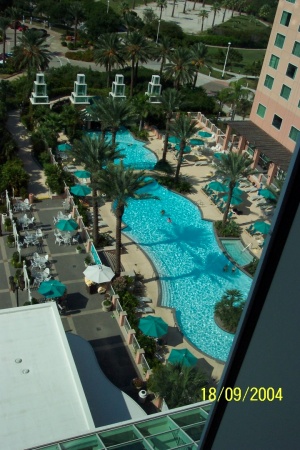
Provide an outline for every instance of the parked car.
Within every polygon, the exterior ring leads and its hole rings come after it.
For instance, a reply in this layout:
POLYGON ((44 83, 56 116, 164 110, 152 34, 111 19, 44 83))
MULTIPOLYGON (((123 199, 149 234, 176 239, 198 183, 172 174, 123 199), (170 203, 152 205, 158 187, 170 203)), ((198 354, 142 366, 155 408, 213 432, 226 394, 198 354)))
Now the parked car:
POLYGON ((21 24, 23 25, 21 25, 18 27, 17 28, 18 31, 25 32, 28 28, 28 26, 21 24))
POLYGON ((13 22, 8 26, 12 29, 18 29, 18 27, 22 26, 22 25, 21 21, 16 21, 14 22, 13 22))

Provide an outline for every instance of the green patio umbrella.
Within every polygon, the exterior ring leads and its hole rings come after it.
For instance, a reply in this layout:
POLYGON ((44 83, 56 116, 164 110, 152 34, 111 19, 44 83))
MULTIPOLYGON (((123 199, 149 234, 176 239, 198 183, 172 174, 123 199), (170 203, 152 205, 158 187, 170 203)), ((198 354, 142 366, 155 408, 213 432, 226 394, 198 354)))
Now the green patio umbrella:
POLYGON ((213 181, 208 184, 208 188, 218 192, 226 192, 228 191, 228 187, 224 184, 217 181, 213 181))
POLYGON ((38 292, 42 295, 47 298, 56 298, 60 297, 64 295, 66 291, 66 286, 59 281, 57 280, 51 280, 47 281, 43 281, 40 285, 38 289, 38 292))
POLYGON ((193 138, 195 139, 190 139, 189 142, 190 145, 204 145, 204 141, 201 139, 193 138))
POLYGON ((64 152, 64 151, 68 151, 72 150, 72 146, 71 145, 67 143, 62 143, 64 144, 59 144, 57 148, 59 149, 57 150, 64 152))
POLYGON ((168 138, 168 142, 171 143, 176 144, 180 142, 180 139, 174 136, 169 136, 168 138))
MULTIPOLYGON (((191 147, 189 146, 185 146, 184 151, 184 153, 188 153, 191 152, 191 147)), ((175 150, 181 151, 180 150, 180 145, 178 144, 175 145, 175 150)))
POLYGON ((224 155, 225 157, 225 154, 223 153, 217 152, 212 155, 217 159, 221 160, 224 155))
POLYGON ((79 225, 72 219, 61 219, 63 220, 59 220, 55 225, 56 228, 62 231, 74 231, 78 229, 79 227, 79 225))
POLYGON ((87 186, 83 185, 75 185, 70 188, 70 192, 74 195, 78 196, 83 197, 91 193, 92 191, 92 189, 87 186))
POLYGON ((262 221, 258 221, 253 224, 253 228, 254 230, 263 234, 268 234, 270 229, 270 227, 271 225, 265 222, 262 221))
POLYGON ((74 172, 74 175, 78 178, 90 178, 91 174, 90 172, 83 170, 78 170, 74 172))
POLYGON ((272 200, 276 200, 276 197, 270 190, 266 189, 262 189, 258 191, 259 195, 263 196, 264 198, 272 200))
POLYGON ((179 350, 173 349, 170 354, 168 361, 172 364, 180 363, 185 366, 187 367, 191 367, 197 364, 198 359, 187 349, 183 349, 179 350))
POLYGON ((143 333, 144 334, 151 337, 158 338, 168 333, 168 324, 165 322, 159 317, 157 317, 149 315, 149 316, 141 318, 139 322, 138 327, 143 333))
MULTIPOLYGON (((232 195, 230 203, 232 205, 237 205, 243 202, 243 200, 238 196, 232 195)), ((228 195, 226 194, 223 198, 223 199, 226 203, 228 200, 228 195)))

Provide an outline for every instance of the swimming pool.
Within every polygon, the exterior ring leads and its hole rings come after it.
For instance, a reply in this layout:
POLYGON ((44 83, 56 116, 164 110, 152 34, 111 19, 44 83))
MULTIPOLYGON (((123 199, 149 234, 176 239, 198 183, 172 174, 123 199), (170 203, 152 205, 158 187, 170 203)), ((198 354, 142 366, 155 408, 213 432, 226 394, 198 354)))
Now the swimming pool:
MULTIPOLYGON (((144 143, 140 141, 135 140, 131 133, 127 129, 121 128, 117 133, 116 137, 117 149, 120 150, 122 155, 124 155, 123 162, 125 167, 132 167, 136 169, 145 169, 152 170, 156 164, 157 158, 154 153, 147 149, 144 143)), ((111 133, 106 133, 106 141, 111 142, 111 133)), ((91 137, 99 135, 99 132, 87 132, 91 137)), ((117 164, 119 163, 120 159, 116 159, 114 162, 117 164)))
POLYGON ((198 135, 205 138, 208 138, 212 136, 212 133, 205 131, 200 131, 199 130, 198 135))
POLYGON ((228 264, 228 260, 219 247, 214 235, 212 222, 203 220, 198 207, 185 198, 172 192, 154 182, 142 190, 159 197, 159 200, 144 200, 138 201, 130 200, 124 215, 124 222, 128 225, 124 231, 128 236, 138 242, 154 263, 160 278, 162 290, 162 306, 176 308, 176 316, 178 324, 186 337, 198 348, 213 357, 226 362, 233 340, 233 335, 223 331, 214 323, 214 304, 220 300, 226 289, 239 289, 246 298, 250 288, 252 280, 239 270, 224 272, 223 267, 228 264), (173 220, 170 224, 167 220, 168 216, 173 220), (161 210, 165 210, 165 214, 161 215, 161 210))
POLYGON ((245 266, 249 264, 253 260, 253 256, 243 244, 239 239, 220 239, 221 242, 226 251, 232 259, 236 261, 236 263, 240 266, 245 266))

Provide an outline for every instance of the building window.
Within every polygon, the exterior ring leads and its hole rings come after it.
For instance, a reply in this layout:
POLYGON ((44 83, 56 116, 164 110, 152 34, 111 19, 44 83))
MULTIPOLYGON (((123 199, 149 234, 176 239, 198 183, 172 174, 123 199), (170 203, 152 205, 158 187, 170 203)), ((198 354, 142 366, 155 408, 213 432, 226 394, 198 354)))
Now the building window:
POLYGON ((286 11, 283 11, 282 14, 281 18, 280 23, 281 24, 288 27, 291 19, 292 14, 286 11))
POLYGON ((292 126, 290 130, 289 137, 291 139, 295 142, 296 142, 300 132, 299 130, 292 126))
POLYGON ((282 122, 282 118, 278 116, 275 114, 273 118, 272 125, 279 130, 281 127, 282 122))
POLYGON ((274 45, 277 47, 282 48, 283 48, 285 39, 285 36, 279 33, 277 33, 274 45))
POLYGON ((287 76, 293 79, 294 79, 297 71, 297 67, 292 64, 289 63, 287 68, 286 75, 287 76))
POLYGON ((275 55, 272 54, 269 62, 269 66, 275 69, 277 69, 279 62, 280 58, 275 55))
POLYGON ((297 42, 294 43, 293 51, 292 49, 292 54, 298 57, 300 57, 300 42, 295 41, 297 42))
POLYGON ((264 118, 266 111, 266 107, 261 104, 259 104, 257 110, 257 115, 261 117, 262 118, 264 118))
POLYGON ((295 0, 286 0, 287 2, 292 3, 294 4, 295 2, 295 0))
POLYGON ((280 96, 287 100, 289 99, 291 91, 291 88, 285 85, 282 85, 281 92, 280 91, 280 96))
POLYGON ((268 88, 268 89, 272 89, 273 84, 274 80, 274 78, 268 75, 266 75, 265 82, 264 81, 264 86, 268 88))
POLYGON ((300 99, 298 103, 298 108, 300 108, 300 99))

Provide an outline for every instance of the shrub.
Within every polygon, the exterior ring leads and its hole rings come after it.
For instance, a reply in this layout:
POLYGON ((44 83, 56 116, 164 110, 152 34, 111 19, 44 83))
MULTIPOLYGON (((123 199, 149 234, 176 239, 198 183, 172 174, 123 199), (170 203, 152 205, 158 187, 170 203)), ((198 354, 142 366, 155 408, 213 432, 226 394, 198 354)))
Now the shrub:
POLYGON ((62 41, 61 44, 63 47, 67 47, 67 45, 68 45, 66 41, 62 41))
POLYGON ((173 174, 174 171, 172 167, 168 161, 159 160, 156 164, 154 168, 154 170, 166 173, 167 174, 173 174))
POLYGON ((46 177, 46 184, 53 193, 55 192, 58 194, 62 194, 64 191, 64 175, 62 170, 60 167, 50 164, 45 164, 44 168, 46 177))
POLYGON ((240 237, 242 232, 242 230, 238 223, 237 223, 233 220, 228 220, 224 226, 222 221, 216 221, 214 225, 218 236, 223 237, 240 237))
MULTIPOLYGON (((94 54, 93 50, 89 49, 84 51, 71 52, 67 52, 65 53, 65 57, 73 60, 79 60, 87 62, 93 62, 94 60, 94 54)), ((71 44, 68 44, 68 48, 70 48, 69 45, 71 44)))
POLYGON ((73 42, 69 42, 67 45, 68 49, 70 50, 74 50, 75 48, 75 46, 73 42))
POLYGON ((234 289, 230 290, 226 290, 220 301, 216 303, 214 312, 217 319, 221 321, 220 326, 230 333, 235 333, 242 313, 244 308, 245 302, 242 296, 241 291, 234 289))
POLYGON ((191 183, 187 180, 180 177, 178 182, 177 183, 175 182, 173 177, 166 176, 168 177, 162 177, 158 180, 159 184, 160 184, 177 192, 186 194, 192 192, 192 183, 191 183))
POLYGON ((255 273, 259 262, 259 259, 255 257, 254 257, 251 263, 248 264, 245 268, 245 269, 250 275, 254 276, 255 273))

